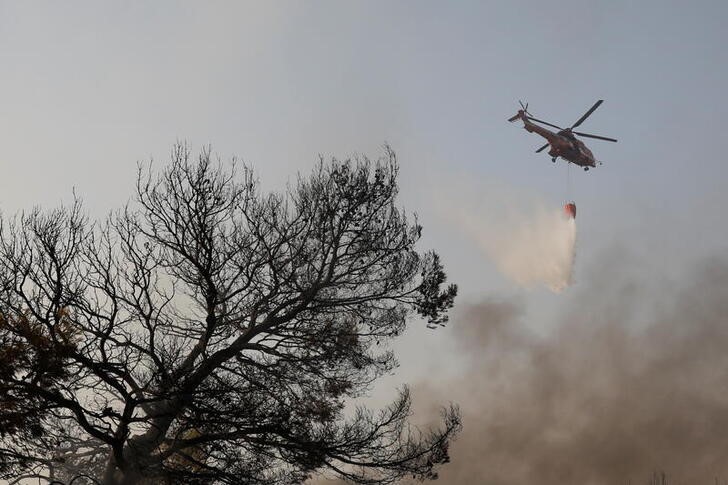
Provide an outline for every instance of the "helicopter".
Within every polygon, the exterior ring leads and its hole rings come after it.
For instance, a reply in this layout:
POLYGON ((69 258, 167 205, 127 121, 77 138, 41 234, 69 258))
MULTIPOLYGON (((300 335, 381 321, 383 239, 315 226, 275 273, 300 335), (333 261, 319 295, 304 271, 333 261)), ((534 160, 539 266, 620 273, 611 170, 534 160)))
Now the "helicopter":
POLYGON ((571 163, 581 166, 587 171, 598 163, 593 154, 582 141, 575 137, 578 136, 616 142, 616 139, 574 131, 572 130, 580 125, 604 102, 599 99, 590 109, 569 128, 562 128, 554 124, 534 118, 527 110, 529 103, 524 104, 519 101, 522 109, 518 110, 517 114, 510 118, 508 122, 513 122, 520 118, 524 123, 524 128, 529 132, 535 132, 549 141, 535 152, 538 153, 550 146, 549 154, 555 164, 557 157, 560 157, 571 163), (553 132, 533 122, 549 126, 560 131, 553 132))

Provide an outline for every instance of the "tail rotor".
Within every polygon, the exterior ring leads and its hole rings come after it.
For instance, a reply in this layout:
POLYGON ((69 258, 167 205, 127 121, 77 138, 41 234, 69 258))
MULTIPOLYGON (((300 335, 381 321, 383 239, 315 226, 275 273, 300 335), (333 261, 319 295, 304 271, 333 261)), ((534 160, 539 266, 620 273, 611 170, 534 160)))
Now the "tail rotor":
POLYGON ((528 103, 524 104, 523 102, 519 100, 519 105, 520 103, 521 109, 517 114, 508 119, 509 122, 513 122, 520 118, 530 116, 530 112, 529 114, 527 110, 528 106, 528 103))
POLYGON ((524 112, 525 113, 530 116, 530 114, 528 111, 528 103, 526 102, 524 106, 524 103, 520 100, 519 99, 519 103, 522 108, 524 112))

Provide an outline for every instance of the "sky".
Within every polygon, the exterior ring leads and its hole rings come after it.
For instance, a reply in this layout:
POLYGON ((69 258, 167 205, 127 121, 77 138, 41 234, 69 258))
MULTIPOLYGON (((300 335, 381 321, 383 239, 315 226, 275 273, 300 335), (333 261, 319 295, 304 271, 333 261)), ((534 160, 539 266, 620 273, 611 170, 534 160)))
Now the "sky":
MULTIPOLYGON (((396 151, 401 168, 401 205, 418 216, 425 229, 422 248, 440 252, 451 280, 459 284, 462 312, 486 299, 517 301, 532 331, 548 334, 585 296, 585 287, 611 301, 629 284, 654 288, 653 306, 660 307, 664 285, 679 285, 698 263, 726 255, 728 232, 723 213, 728 202, 723 120, 728 113, 724 90, 728 83, 727 29, 728 4, 720 1, 512 1, 504 2, 358 1, 310 1, 304 2, 0 2, 0 209, 7 215, 36 206, 53 207, 79 193, 91 215, 99 218, 130 199, 138 161, 166 162, 173 142, 185 139, 194 149, 210 144, 223 160, 236 156, 253 166, 265 188, 280 189, 299 172, 306 174, 321 155, 342 158, 361 153, 376 159, 386 142, 396 151), (556 208, 572 198, 578 206, 577 253, 572 287, 557 295, 544 288, 521 288, 506 278, 454 221, 452 204, 491 218, 525 202, 556 208), (619 138, 618 144, 589 140, 588 145, 604 165, 586 174, 533 152, 543 140, 506 121, 524 100, 535 116, 563 125, 570 125, 599 98, 606 102, 580 127, 583 131, 619 138)), ((415 329, 397 344, 402 368, 381 387, 425 379, 445 383, 467 365, 457 354, 458 339, 445 329, 430 333, 415 329)))

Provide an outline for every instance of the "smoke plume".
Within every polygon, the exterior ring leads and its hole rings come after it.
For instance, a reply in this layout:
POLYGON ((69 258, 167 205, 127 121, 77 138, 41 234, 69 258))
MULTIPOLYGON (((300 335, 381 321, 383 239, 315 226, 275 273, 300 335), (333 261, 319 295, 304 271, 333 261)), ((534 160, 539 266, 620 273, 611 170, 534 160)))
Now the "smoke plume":
MULTIPOLYGON (((521 302, 488 300, 465 306, 451 320, 460 350, 470 358, 468 368, 457 382, 422 384, 414 390, 414 403, 428 402, 432 409, 450 400, 460 403, 464 417, 464 431, 451 449, 452 462, 441 470, 441 482, 450 485, 481 484, 597 485, 646 484, 654 471, 665 471, 669 483, 704 484, 728 481, 728 289, 728 263, 714 260, 702 266, 678 286, 659 283, 653 292, 621 270, 614 253, 581 284, 580 293, 569 299, 559 325, 544 337, 533 332, 521 302)), ((426 404, 421 416, 431 411, 426 404)))
POLYGON ((567 218, 560 209, 545 209, 541 204, 521 211, 512 210, 495 218, 485 218, 481 215, 469 212, 459 211, 458 218, 461 225, 504 275, 522 287, 545 286, 555 292, 560 292, 572 283, 572 270, 575 258, 576 224, 574 219, 567 218))

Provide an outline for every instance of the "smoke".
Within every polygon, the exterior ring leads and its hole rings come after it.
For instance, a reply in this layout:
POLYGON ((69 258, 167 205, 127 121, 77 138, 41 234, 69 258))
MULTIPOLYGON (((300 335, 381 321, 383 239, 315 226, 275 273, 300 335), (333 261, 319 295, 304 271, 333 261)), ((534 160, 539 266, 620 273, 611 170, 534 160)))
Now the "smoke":
POLYGON ((436 209, 443 220, 452 225, 468 240, 474 242, 486 258, 494 264, 498 271, 511 281, 524 288, 545 287, 558 294, 571 285, 576 246, 576 222, 565 215, 560 205, 525 190, 494 182, 472 180, 464 177, 442 175, 430 185, 441 187, 441 192, 447 196, 436 199, 436 209))
POLYGON ((527 288, 542 285, 555 292, 560 292, 571 284, 573 266, 575 258, 576 230, 575 220, 566 217, 561 210, 549 210, 541 206, 534 206, 527 212, 511 211, 496 219, 487 220, 467 212, 460 212, 458 219, 464 230, 474 239, 489 258, 493 260, 500 272, 519 285, 527 288))
POLYGON ((424 417, 438 406, 450 400, 460 403, 464 417, 464 431, 451 449, 452 462, 441 470, 441 481, 450 485, 486 483, 491 485, 529 483, 544 485, 571 483, 591 485, 646 484, 653 471, 664 470, 671 483, 714 483, 714 479, 728 480, 728 322, 728 262, 713 260, 699 267, 677 287, 665 282, 646 284, 633 274, 635 261, 619 263, 626 256, 615 251, 580 284, 579 294, 565 300, 565 311, 554 331, 542 337, 529 330, 524 304, 507 300, 487 300, 465 306, 451 319, 459 351, 468 356, 467 370, 454 383, 421 383, 414 391, 414 403, 425 403, 419 414, 424 417))

